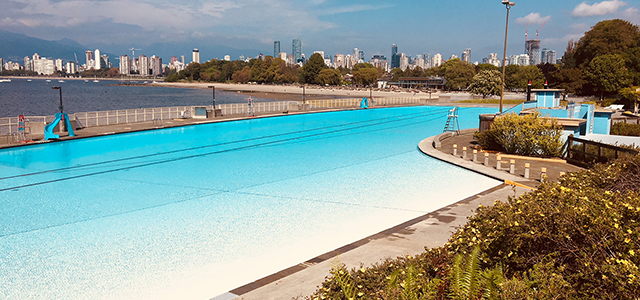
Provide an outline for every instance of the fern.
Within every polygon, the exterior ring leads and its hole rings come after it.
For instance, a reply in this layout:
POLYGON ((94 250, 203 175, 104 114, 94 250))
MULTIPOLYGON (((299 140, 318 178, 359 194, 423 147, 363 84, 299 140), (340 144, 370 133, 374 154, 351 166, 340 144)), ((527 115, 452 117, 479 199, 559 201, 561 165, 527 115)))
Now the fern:
POLYGON ((483 271, 480 267, 480 249, 477 245, 467 258, 461 254, 454 256, 454 263, 451 272, 451 298, 459 300, 476 299, 480 298, 485 299, 497 299, 499 289, 499 285, 503 277, 502 270, 499 266, 493 269, 483 271))
POLYGON ((344 264, 333 264, 330 272, 333 276, 343 293, 347 300, 351 300, 356 299, 356 295, 357 293, 355 285, 351 276, 344 264))

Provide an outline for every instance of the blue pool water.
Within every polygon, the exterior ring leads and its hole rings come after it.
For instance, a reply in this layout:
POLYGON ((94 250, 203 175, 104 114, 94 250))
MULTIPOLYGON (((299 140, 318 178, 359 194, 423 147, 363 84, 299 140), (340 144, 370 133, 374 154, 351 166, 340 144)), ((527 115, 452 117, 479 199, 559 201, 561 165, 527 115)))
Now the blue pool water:
MULTIPOLYGON (((0 150, 0 299, 207 299, 349 243, 450 204, 497 185, 498 181, 449 165, 421 154, 416 145, 424 138, 440 133, 446 120, 447 107, 409 107, 308 114, 190 126, 37 145, 0 150)), ((495 109, 461 108, 459 120, 462 128, 477 127, 479 113, 495 113, 495 109)))

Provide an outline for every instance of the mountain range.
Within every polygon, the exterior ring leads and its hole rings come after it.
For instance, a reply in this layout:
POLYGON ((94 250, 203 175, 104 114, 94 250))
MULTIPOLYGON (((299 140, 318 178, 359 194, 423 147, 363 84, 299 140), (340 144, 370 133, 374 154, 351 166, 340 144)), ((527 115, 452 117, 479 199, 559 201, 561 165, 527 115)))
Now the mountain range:
MULTIPOLYGON (((96 44, 92 45, 83 45, 71 39, 66 38, 59 40, 51 41, 11 32, 0 30, 0 57, 6 61, 12 61, 22 63, 25 56, 31 57, 36 52, 42 57, 55 59, 59 58, 68 61, 76 61, 75 54, 80 64, 84 63, 85 51, 98 49, 110 56, 112 62, 118 63, 113 59, 125 54, 131 55, 131 47, 144 50, 136 50, 136 56, 143 54, 149 56, 154 55, 162 57, 164 61, 168 62, 171 56, 179 56, 184 55, 187 62, 191 62, 191 53, 193 48, 184 44, 170 43, 156 43, 149 45, 96 44)), ((263 50, 251 49, 240 49, 216 44, 212 41, 203 40, 194 46, 200 50, 201 63, 215 57, 220 59, 229 54, 234 61, 241 55, 254 57, 261 53, 272 56, 272 53, 263 50)))

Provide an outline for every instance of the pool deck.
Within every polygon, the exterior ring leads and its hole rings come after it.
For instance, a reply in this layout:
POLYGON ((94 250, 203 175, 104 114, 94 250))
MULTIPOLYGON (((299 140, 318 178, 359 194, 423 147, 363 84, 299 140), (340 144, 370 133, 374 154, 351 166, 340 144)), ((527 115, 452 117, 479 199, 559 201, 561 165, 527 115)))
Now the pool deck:
POLYGON ((425 154, 435 158, 499 180, 505 183, 445 207, 319 256, 228 292, 211 300, 301 299, 312 294, 329 274, 332 264, 337 262, 345 264, 349 268, 358 268, 362 265, 368 266, 394 257, 419 254, 426 248, 443 246, 454 232, 465 223, 479 205, 490 206, 496 201, 505 201, 510 197, 517 196, 536 188, 540 184, 541 168, 547 168, 547 180, 557 180, 561 172, 570 172, 582 169, 558 159, 546 159, 501 155, 501 161, 507 160, 501 169, 496 169, 497 153, 490 153, 488 165, 484 165, 484 154, 481 162, 473 162, 472 147, 476 147, 472 134, 478 129, 467 129, 457 134, 447 133, 425 139, 418 144, 418 149, 425 154), (530 164, 530 179, 523 178, 525 162, 530 164), (516 161, 514 174, 510 174, 509 163, 512 158, 516 161), (458 145, 460 155, 452 156, 453 144, 458 145), (466 159, 462 157, 462 147, 467 147, 469 153, 466 159))
MULTIPOLYGON (((301 299, 312 294, 328 275, 332 265, 336 262, 343 263, 349 268, 371 265, 389 258, 417 254, 424 251, 425 247, 441 247, 457 229, 464 225, 479 205, 490 206, 496 201, 505 201, 510 197, 519 195, 536 187, 540 181, 540 171, 542 167, 547 168, 548 180, 556 180, 561 172, 575 171, 580 169, 561 160, 555 160, 508 156, 500 157, 504 162, 501 169, 496 169, 497 153, 490 153, 488 165, 484 165, 484 154, 479 155, 479 162, 473 162, 471 152, 475 146, 472 136, 476 129, 464 130, 457 135, 448 133, 428 138, 419 143, 418 149, 425 154, 438 159, 499 180, 505 183, 425 215, 419 217, 319 256, 289 267, 279 272, 232 290, 222 295, 212 295, 212 300, 249 299, 301 299), (508 173, 510 159, 516 159, 515 174, 508 173), (524 178, 524 163, 530 163, 530 179, 524 178), (468 147, 467 159, 462 157, 462 147, 468 147), (452 155, 453 144, 457 145, 458 155, 452 155)), ((77 130, 75 138, 61 135, 60 141, 121 133, 141 131, 208 123, 246 119, 246 116, 226 116, 213 119, 180 119, 166 120, 161 124, 150 122, 144 122, 93 127, 77 130)), ((17 147, 26 145, 5 142, 0 139, 0 148, 17 147)), ((260 114, 255 117, 270 117, 283 115, 279 114, 260 114)), ((290 113, 315 113, 321 111, 306 111, 290 113)), ((36 144, 44 138, 35 136, 36 144)), ((464 181, 459 184, 464 188, 464 181)))

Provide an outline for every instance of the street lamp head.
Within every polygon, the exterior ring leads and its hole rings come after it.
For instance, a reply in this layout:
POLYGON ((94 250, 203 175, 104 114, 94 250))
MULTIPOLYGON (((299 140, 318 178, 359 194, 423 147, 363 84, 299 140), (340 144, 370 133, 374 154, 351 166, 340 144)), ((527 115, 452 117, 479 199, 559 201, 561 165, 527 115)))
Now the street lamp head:
POLYGON ((53 86, 52 89, 60 90, 62 88, 59 86, 53 86))
POLYGON ((506 5, 506 6, 510 7, 515 5, 515 2, 512 2, 508 0, 502 0, 502 4, 506 5))

